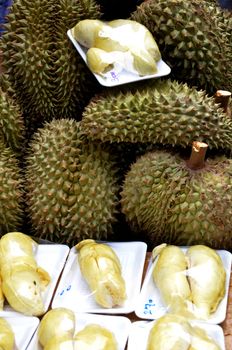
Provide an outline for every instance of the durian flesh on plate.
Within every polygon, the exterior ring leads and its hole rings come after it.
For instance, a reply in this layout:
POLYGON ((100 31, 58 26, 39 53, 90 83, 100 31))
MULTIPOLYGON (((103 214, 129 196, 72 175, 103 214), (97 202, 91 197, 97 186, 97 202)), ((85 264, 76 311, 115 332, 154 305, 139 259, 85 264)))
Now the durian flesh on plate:
POLYGON ((148 338, 147 346, 146 350, 220 350, 219 345, 209 336, 205 330, 191 323, 187 319, 182 316, 174 314, 167 314, 157 320, 154 324, 150 330, 148 338))
POLYGON ((0 318, 0 349, 3 350, 14 350, 15 340, 15 336, 12 329, 10 325, 4 318, 0 318))
POLYGON ((50 276, 44 269, 38 266, 34 256, 37 246, 36 242, 34 242, 32 238, 20 232, 9 232, 1 237, 0 242, 0 264, 1 286, 3 294, 10 305, 13 309, 24 314, 29 315, 38 316, 44 314, 44 305, 42 295, 42 293, 50 281, 50 276))
POLYGON ((88 324, 87 326, 75 334, 74 339, 74 349, 81 350, 117 350, 118 348, 117 342, 115 337, 113 333, 104 327, 101 326, 97 324, 88 324))
POLYGON ((86 281, 87 282, 95 300, 98 304, 105 308, 111 308, 123 304, 126 298, 126 284, 121 272, 121 264, 118 257, 112 248, 108 244, 99 243, 90 239, 82 241, 75 246, 78 252, 78 260, 81 272, 86 281))
POLYGON ((182 249, 179 247, 171 245, 161 244, 153 249, 153 259, 156 259, 153 269, 152 275, 161 297, 169 312, 173 312, 183 316, 195 319, 207 320, 217 311, 219 304, 226 294, 226 271, 222 260, 220 256, 215 250, 203 245, 197 245, 182 249))

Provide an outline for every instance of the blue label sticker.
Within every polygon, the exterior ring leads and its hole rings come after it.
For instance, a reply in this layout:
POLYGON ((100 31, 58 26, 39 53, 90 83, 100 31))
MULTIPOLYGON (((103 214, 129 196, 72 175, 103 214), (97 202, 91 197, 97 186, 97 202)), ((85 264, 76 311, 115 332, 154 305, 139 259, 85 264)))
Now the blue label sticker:
POLYGON ((148 302, 144 304, 144 309, 143 313, 146 315, 148 314, 152 315, 154 313, 154 309, 156 305, 151 298, 147 300, 149 301, 148 302))

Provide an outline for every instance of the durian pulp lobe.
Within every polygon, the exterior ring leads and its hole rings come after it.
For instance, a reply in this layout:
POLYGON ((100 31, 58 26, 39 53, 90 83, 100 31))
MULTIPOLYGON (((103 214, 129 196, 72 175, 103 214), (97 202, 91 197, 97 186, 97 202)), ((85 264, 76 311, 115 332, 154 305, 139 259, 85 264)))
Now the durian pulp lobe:
POLYGON ((77 348, 81 350, 87 349, 100 350, 114 350, 118 349, 118 346, 117 341, 114 334, 106 328, 96 324, 89 324, 84 328, 80 331, 75 334, 74 339, 74 343, 76 347, 77 344, 77 348))
POLYGON ((208 247, 201 245, 197 245, 189 248, 187 252, 187 256, 189 260, 188 279, 189 277, 190 286, 192 294, 193 302, 196 307, 196 316, 200 315, 201 318, 206 319, 217 310, 219 304, 225 295, 226 274, 224 266, 220 256, 215 251, 208 247))
POLYGON ((15 343, 15 336, 11 326, 9 322, 5 319, 1 317, 0 320, 0 349, 5 350, 13 350, 15 343))
POLYGON ((56 308, 47 312, 43 317, 40 323, 38 331, 38 338, 41 345, 44 346, 52 339, 61 336, 72 338, 74 334, 75 328, 75 316, 72 310, 64 308, 56 308), (54 324, 56 325, 54 328, 54 324))
POLYGON ((77 249, 79 249, 78 259, 81 271, 89 286, 97 303, 106 308, 111 308, 117 305, 122 305, 126 297, 126 289, 125 282, 122 276, 120 261, 113 249, 109 246, 105 244, 94 243, 88 240, 87 242, 80 242, 81 246, 77 245, 77 249))

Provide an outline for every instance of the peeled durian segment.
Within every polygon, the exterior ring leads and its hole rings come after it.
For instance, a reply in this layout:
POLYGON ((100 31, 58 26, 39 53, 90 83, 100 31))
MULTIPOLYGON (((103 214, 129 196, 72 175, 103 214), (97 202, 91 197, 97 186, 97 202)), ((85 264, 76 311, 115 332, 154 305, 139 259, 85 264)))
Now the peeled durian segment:
POLYGON ((189 350, 191 342, 190 327, 186 319, 179 315, 170 314, 166 314, 166 315, 160 318, 156 321, 154 325, 151 329, 149 333, 147 345, 146 350, 189 350))
POLYGON ((10 266, 14 266, 18 264, 24 264, 30 267, 35 268, 37 265, 34 257, 34 253, 36 252, 37 247, 37 243, 30 237, 20 232, 9 232, 1 237, 0 242, 0 264, 1 274, 4 275, 4 269, 10 266))
POLYGON ((219 350, 221 349, 217 343, 210 337, 208 335, 204 329, 194 326, 191 326, 191 331, 190 329, 191 337, 191 345, 189 349, 187 350, 203 350, 201 349, 208 350, 219 350))
POLYGON ((138 48, 131 51, 131 52, 133 59, 132 64, 133 68, 136 72, 138 74, 141 76, 150 75, 157 73, 157 66, 155 61, 151 55, 145 51, 143 51, 138 48))
POLYGON ((46 344, 43 348, 43 350, 73 350, 75 349, 74 346, 73 338, 66 334, 62 335, 58 335, 51 338, 46 344))
POLYGON ((15 341, 15 337, 10 325, 4 318, 0 318, 0 349, 3 350, 12 350, 14 349, 15 341))
POLYGON ((178 247, 170 245, 163 244, 153 249, 153 257, 156 257, 158 254, 157 260, 154 267, 152 275, 155 283, 158 288, 162 298, 168 310, 172 312, 184 315, 191 314, 192 310, 191 297, 191 292, 186 273, 187 263, 184 252, 178 247))
POLYGON ((93 296, 98 304, 106 308, 111 308, 117 305, 122 305, 126 298, 126 285, 121 273, 121 264, 114 250, 109 245, 97 243, 93 240, 88 239, 82 241, 75 246, 78 251, 78 259, 81 272, 88 284, 93 294, 93 296))
POLYGON ((87 51, 86 55, 87 63, 91 71, 98 74, 103 74, 107 72, 108 70, 112 69, 117 58, 115 57, 114 53, 109 53, 97 48, 91 48, 87 51))
POLYGON ((43 317, 40 323, 38 330, 38 338, 41 345, 44 346, 49 343, 50 340, 53 339, 52 343, 56 342, 54 339, 64 335, 64 339, 73 337, 75 329, 75 316, 72 310, 64 308, 54 308, 56 309, 49 310, 43 317))
POLYGON ((4 297, 2 289, 2 283, 1 274, 0 276, 0 311, 3 310, 4 302, 4 297))
POLYGON ((74 338, 74 342, 75 346, 74 349, 81 350, 117 350, 118 348, 117 342, 115 337, 113 333, 104 327, 101 326, 96 324, 89 324, 83 329, 75 334, 74 338))
POLYGON ((88 48, 95 47, 96 47, 95 43, 100 31, 103 30, 106 26, 107 25, 103 22, 99 20, 90 19, 86 19, 79 21, 71 30, 71 32, 74 38, 83 46, 88 48))
POLYGON ((30 237, 20 232, 10 232, 1 237, 0 242, 0 269, 2 281, 2 287, 3 293, 12 308, 27 315, 31 315, 38 316, 44 314, 44 308, 42 294, 43 288, 47 286, 50 281, 50 275, 42 268, 38 267, 34 255, 38 244, 30 237))
POLYGON ((45 310, 44 309, 43 299, 41 293, 41 281, 38 273, 33 269, 27 266, 19 265, 14 268, 10 267, 5 274, 2 283, 2 289, 5 296, 8 302, 13 309, 24 314, 28 315, 39 316, 43 314, 45 310))
POLYGON ((225 294, 225 290, 226 274, 222 261, 220 257, 215 250, 203 245, 197 245, 189 248, 186 254, 188 258, 189 263, 188 276, 189 281, 194 305, 196 308, 196 316, 205 319, 209 318, 211 314, 215 312, 220 302, 223 298, 225 294))

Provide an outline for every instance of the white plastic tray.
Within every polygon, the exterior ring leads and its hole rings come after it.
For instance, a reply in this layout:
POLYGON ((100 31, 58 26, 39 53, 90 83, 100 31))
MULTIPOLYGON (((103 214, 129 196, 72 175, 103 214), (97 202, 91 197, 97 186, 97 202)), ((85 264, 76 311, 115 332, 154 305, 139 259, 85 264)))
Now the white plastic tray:
MULTIPOLYGON (((157 62, 157 73, 152 75, 142 76, 140 77, 139 75, 123 70, 120 73, 116 74, 116 73, 113 69, 108 72, 103 76, 93 73, 92 73, 96 78, 101 85, 109 87, 120 85, 137 81, 154 78, 158 78, 164 76, 169 75, 171 71, 170 67, 161 59, 161 60, 157 62)), ((87 48, 84 47, 78 43, 72 35, 71 30, 67 30, 67 34, 69 38, 75 47, 78 52, 85 62, 87 64, 86 56, 87 48)))
MULTIPOLYGON (((89 324, 97 324, 102 326, 106 328, 114 334, 118 345, 118 350, 124 350, 126 345, 130 330, 131 326, 131 322, 128 318, 120 316, 99 315, 89 314, 83 314, 75 313, 76 325, 75 329, 75 333, 79 331, 89 324)), ((27 349, 28 350, 43 350, 38 341, 38 332, 37 330, 27 349)))
MULTIPOLYGON (((146 350, 146 347, 150 330, 154 324, 155 321, 139 321, 132 323, 131 330, 129 336, 127 350, 146 350)), ((225 350, 225 344, 223 331, 221 327, 217 325, 208 324, 204 323, 196 322, 191 322, 191 324, 200 327, 206 331, 209 337, 216 341, 220 348, 220 350, 225 350)))
MULTIPOLYGON (((49 284, 46 288, 42 295, 45 307, 45 311, 47 311, 54 293, 59 277, 64 266, 68 255, 70 250, 68 246, 60 244, 43 244, 38 246, 38 248, 36 252, 35 257, 37 264, 48 272, 51 278, 51 280, 49 284)), ((0 316, 4 317, 6 316, 10 316, 23 315, 20 313, 15 311, 5 302, 4 310, 0 312, 0 316)))
POLYGON ((23 317, 4 317, 4 318, 9 324, 10 325, 15 336, 15 344, 17 349, 24 350, 26 349, 39 324, 39 319, 36 317, 25 317, 21 316, 23 317))
POLYGON ((81 273, 78 262, 78 254, 74 246, 71 250, 55 295, 52 304, 52 308, 63 307, 69 308, 76 312, 85 312, 111 314, 117 314, 121 313, 125 314, 134 311, 137 299, 140 291, 142 275, 146 256, 147 246, 144 242, 108 242, 107 244, 113 248, 121 262, 122 270, 122 275, 126 283, 126 288, 127 298, 123 305, 108 309, 102 307, 95 302, 93 295, 81 273))
MULTIPOLYGON (((156 319, 164 315, 167 311, 166 307, 162 300, 161 296, 158 289, 155 284, 152 277, 152 272, 154 267, 155 261, 153 264, 151 259, 148 265, 147 273, 146 273, 140 295, 139 296, 135 312, 137 316, 143 319, 156 319)), ((217 250, 217 252, 220 256, 222 260, 226 273, 226 292, 224 297, 220 303, 215 313, 213 313, 209 319, 205 320, 205 322, 216 324, 223 322, 226 316, 226 310, 227 306, 229 289, 230 277, 231 266, 232 260, 232 254, 225 250, 217 250)), ((187 248, 185 247, 180 248, 186 253, 187 248)))

